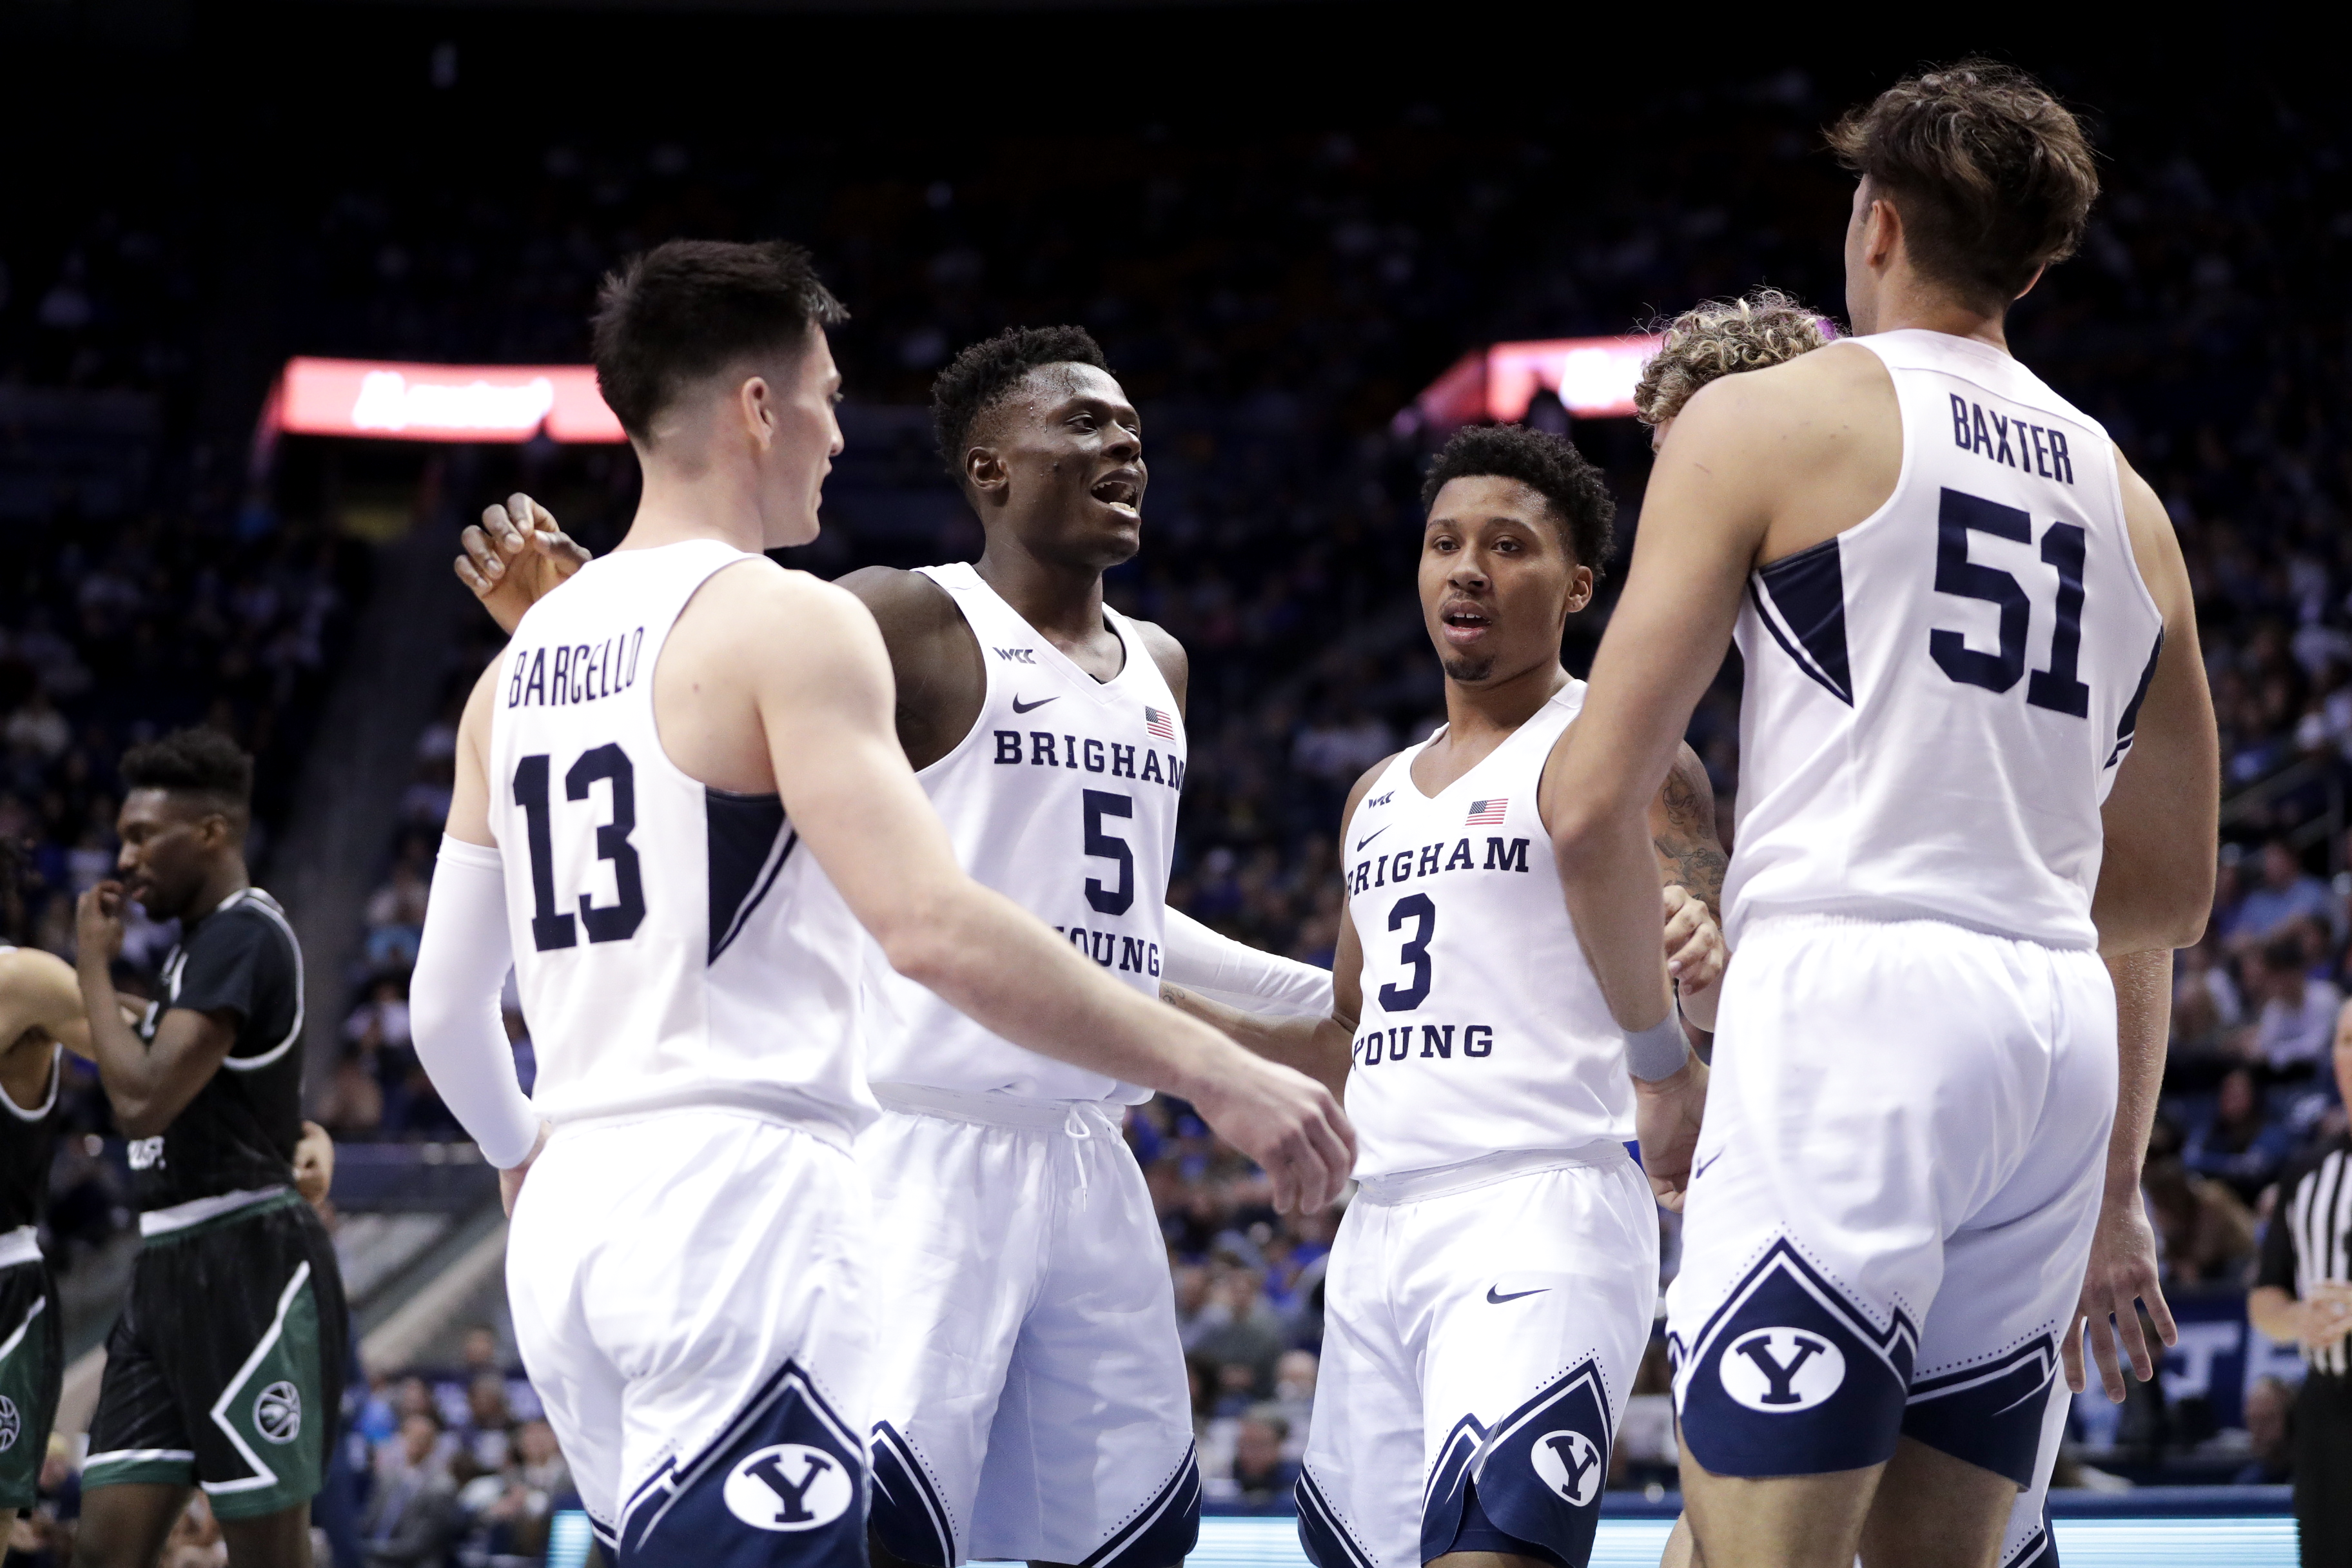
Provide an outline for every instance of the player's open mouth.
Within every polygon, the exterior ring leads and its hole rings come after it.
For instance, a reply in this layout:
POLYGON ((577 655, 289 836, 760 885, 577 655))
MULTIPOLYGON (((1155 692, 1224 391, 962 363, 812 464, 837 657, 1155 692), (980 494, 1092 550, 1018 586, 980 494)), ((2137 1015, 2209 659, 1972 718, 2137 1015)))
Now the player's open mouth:
POLYGON ((1474 642, 1483 636, 1493 625, 1492 618, 1485 612, 1469 604, 1456 604, 1442 610, 1440 618, 1446 642, 1459 646, 1474 642))
POLYGON ((1090 493, 1095 499, 1128 517, 1139 517, 1140 482, 1129 472, 1121 472, 1108 476, 1093 484, 1090 493))

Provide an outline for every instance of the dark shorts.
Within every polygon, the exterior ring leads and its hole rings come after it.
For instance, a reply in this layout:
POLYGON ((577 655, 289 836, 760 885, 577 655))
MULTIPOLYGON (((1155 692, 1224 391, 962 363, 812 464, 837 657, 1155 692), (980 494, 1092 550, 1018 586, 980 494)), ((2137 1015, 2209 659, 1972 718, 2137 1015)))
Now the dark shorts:
POLYGON ((324 1226, 291 1192, 187 1227, 148 1237, 136 1264, 126 1305, 112 1330, 83 1479, 85 1489, 137 1482, 202 1486, 215 1515, 227 1519, 257 1518, 308 1502, 320 1489, 332 1443, 346 1353, 347 1314, 337 1263, 324 1226))
POLYGON ((59 1313, 53 1283, 45 1262, 31 1260, 0 1269, 0 1513, 35 1506, 39 1475, 59 1394, 62 1369, 59 1313))

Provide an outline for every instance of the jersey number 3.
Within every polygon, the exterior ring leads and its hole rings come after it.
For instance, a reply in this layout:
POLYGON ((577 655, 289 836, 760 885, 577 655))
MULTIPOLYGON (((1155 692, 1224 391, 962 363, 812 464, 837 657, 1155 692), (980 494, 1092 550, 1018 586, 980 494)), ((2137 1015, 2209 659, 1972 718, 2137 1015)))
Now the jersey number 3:
POLYGON ((551 759, 546 753, 525 756, 517 764, 512 784, 514 801, 526 816, 534 908, 530 927, 535 948, 541 952, 577 945, 577 925, 584 925, 591 943, 629 940, 646 914, 639 858, 628 837, 635 826, 634 765, 618 744, 607 743, 585 752, 565 773, 565 795, 570 802, 586 801, 595 782, 605 781, 610 785, 611 820, 596 825, 594 843, 599 859, 612 863, 616 900, 612 905, 597 906, 585 892, 576 895, 578 916, 557 909, 551 837, 551 759))
MULTIPOLYGON (((1993 604, 2000 609, 1998 653, 1971 650, 1958 630, 1933 629, 1928 639, 1931 658, 1952 680, 1999 692, 2009 691, 2025 672, 2032 606, 2026 589, 2007 571, 1969 560, 1969 534, 1976 531, 2021 543, 2032 542, 2032 519, 2026 511, 1946 488, 1940 499, 1935 592, 1993 604)), ((2029 705, 2080 718, 2088 717, 2090 689, 2078 677, 2084 594, 2085 530, 2077 523, 2053 522, 2042 532, 2041 560, 2056 570, 2059 581, 2049 668, 2032 672, 2024 697, 2029 705)))

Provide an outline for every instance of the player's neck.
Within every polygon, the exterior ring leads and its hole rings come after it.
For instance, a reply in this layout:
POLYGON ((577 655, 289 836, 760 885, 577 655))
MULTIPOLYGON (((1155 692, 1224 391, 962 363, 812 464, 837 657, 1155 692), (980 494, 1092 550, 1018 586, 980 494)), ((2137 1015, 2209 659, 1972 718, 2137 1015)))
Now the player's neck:
POLYGON ((1102 636, 1104 629, 1102 576, 1099 568, 1051 562, 1020 547, 1018 542, 991 536, 974 569, 982 581, 1028 623, 1057 641, 1080 641, 1102 636))
POLYGON ((1495 681, 1467 685, 1449 678, 1445 681, 1448 745, 1476 751, 1491 748, 1528 721, 1570 681, 1569 673, 1555 660, 1495 681))
POLYGON ((228 858, 210 870, 191 899, 181 918, 184 928, 191 930, 212 913, 231 896, 251 886, 249 869, 239 854, 228 858))
POLYGON ((706 465, 690 473, 678 472, 657 461, 642 464, 643 484, 640 500, 627 532, 616 551, 651 549, 695 540, 714 540, 752 554, 767 549, 765 530, 756 498, 739 475, 717 463, 706 465))
POLYGON ((1924 330, 1981 342, 2005 353, 2010 352, 2005 331, 2005 311, 1991 314, 1958 300, 1945 291, 1906 278, 1888 280, 1868 331, 1873 333, 1902 330, 1924 330))

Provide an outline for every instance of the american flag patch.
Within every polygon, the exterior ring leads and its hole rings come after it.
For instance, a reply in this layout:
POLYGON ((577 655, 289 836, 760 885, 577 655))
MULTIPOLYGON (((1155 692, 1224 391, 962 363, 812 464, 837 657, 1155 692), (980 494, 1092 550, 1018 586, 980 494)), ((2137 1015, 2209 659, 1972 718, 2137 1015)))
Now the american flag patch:
POLYGON ((1171 716, 1153 707, 1146 706, 1144 711, 1148 730, 1153 735, 1161 739, 1172 741, 1175 737, 1171 716))
POLYGON ((1507 799, 1504 797, 1474 800, 1470 805, 1465 826, 1496 826, 1504 823, 1507 799))

